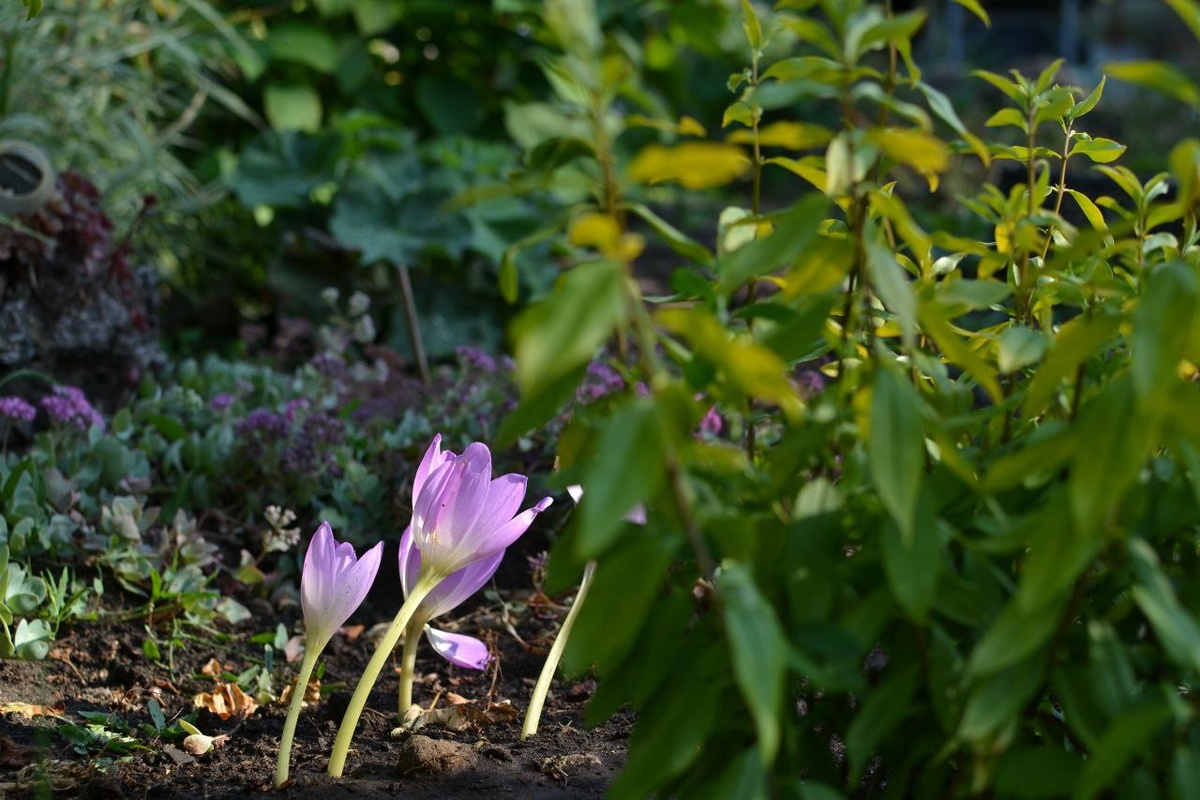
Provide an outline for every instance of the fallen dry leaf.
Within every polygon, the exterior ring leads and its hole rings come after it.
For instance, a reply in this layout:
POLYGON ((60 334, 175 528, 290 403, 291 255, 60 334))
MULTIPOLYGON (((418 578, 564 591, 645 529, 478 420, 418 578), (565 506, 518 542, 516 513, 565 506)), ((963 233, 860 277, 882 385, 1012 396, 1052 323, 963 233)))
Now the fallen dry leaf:
POLYGON ((241 690, 236 684, 226 683, 218 683, 212 692, 203 692, 194 696, 193 702, 196 707, 207 709, 222 719, 226 719, 235 716, 245 719, 257 710, 258 704, 253 698, 241 690))
POLYGON ((218 680, 221 675, 230 670, 229 665, 223 665, 215 658, 211 658, 205 665, 200 668, 200 673, 213 677, 218 680))
POLYGON ((41 716, 59 717, 65 712, 65 706, 60 704, 54 707, 37 704, 31 704, 18 702, 0 705, 0 713, 9 713, 18 714, 30 718, 41 716))
POLYGON ((0 740, 0 767, 19 769, 33 763, 36 757, 36 748, 29 746, 17 744, 9 736, 2 736, 0 740))
MULTIPOLYGON (((314 678, 309 681, 306 687, 303 702, 305 706, 319 702, 321 695, 321 684, 319 679, 314 678)), ((283 706, 289 705, 296 686, 296 681, 292 681, 285 686, 282 691, 277 702, 283 706)))

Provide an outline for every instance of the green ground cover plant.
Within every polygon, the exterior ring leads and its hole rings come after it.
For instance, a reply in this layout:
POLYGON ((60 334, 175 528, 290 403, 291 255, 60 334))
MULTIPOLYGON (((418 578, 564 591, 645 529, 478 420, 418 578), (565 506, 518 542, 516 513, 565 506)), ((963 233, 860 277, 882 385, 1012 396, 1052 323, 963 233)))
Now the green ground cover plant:
MULTIPOLYGON (((290 94, 315 120, 285 126, 279 86, 301 86, 309 70, 336 79, 308 21, 269 35, 263 81, 276 128, 253 137, 226 175, 233 193, 268 226, 325 226, 365 275, 406 263, 448 263, 486 280, 494 327, 469 334, 482 345, 505 319, 513 361, 470 347, 437 371, 431 388, 389 383, 389 368, 370 354, 378 316, 369 296, 295 282, 294 294, 328 318, 311 356, 287 371, 214 357, 183 361, 110 417, 61 385, 40 406, 0 405, 7 436, 0 468, 0 656, 45 659, 60 627, 114 614, 146 621, 145 656, 164 663, 220 620, 245 619, 249 602, 295 600, 304 532, 325 520, 360 553, 408 525, 413 466, 438 431, 455 447, 483 441, 551 491, 587 491, 576 510, 555 517, 546 591, 565 591, 587 576, 561 662, 565 674, 598 679, 585 716, 596 723, 627 707, 637 719, 613 798, 1200 797, 1200 717, 1192 688, 1200 666, 1200 140, 1181 137, 1155 175, 1125 167, 1126 145, 1088 128, 1118 81, 1172 96, 1189 120, 1200 110, 1200 89, 1183 70, 1148 60, 1111 65, 1089 86, 1069 86, 1061 61, 967 77, 992 108, 972 127, 912 56, 927 15, 860 0, 739 1, 743 66, 720 80, 728 100, 719 121, 655 90, 654 65, 698 35, 671 37, 686 15, 638 40, 625 17, 585 0, 501 4, 531 27, 519 63, 538 69, 545 92, 518 92, 478 118, 505 118, 512 145, 467 139, 419 89, 411 127, 443 135, 420 144, 398 118, 290 94), (719 209, 703 226, 677 224, 677 208, 702 201, 719 209), (665 286, 646 278, 667 265, 665 286)), ((264 663, 233 677, 246 694, 276 698, 288 630, 263 632, 264 663)), ((72 733, 81 748, 137 747, 131 724, 102 714, 72 733)), ((347 44, 363 49, 384 18, 325 1, 305 12, 353 28, 347 44)), ((1200 4, 1170 0, 1165 5, 1200 40, 1200 4)), ((153 735, 203 734, 155 720, 153 735)), ((986 24, 987 3, 955 1, 986 24)), ((380 14, 400 8, 379 0, 361 6, 380 14)))

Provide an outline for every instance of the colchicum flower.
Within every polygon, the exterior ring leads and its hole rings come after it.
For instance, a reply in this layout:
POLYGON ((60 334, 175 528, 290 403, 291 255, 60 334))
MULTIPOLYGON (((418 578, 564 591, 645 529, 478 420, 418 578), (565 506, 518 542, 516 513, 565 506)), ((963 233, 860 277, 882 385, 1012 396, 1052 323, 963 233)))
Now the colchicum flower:
MULTIPOLYGON (((509 473, 493 479, 491 453, 483 443, 472 443, 460 454, 441 450, 441 435, 436 436, 418 466, 413 488, 413 517, 407 533, 412 541, 401 572, 407 597, 380 642, 347 707, 331 755, 328 772, 336 777, 342 774, 351 741, 368 696, 402 634, 415 618, 420 626, 411 631, 401 669, 401 701, 407 684, 410 697, 415 645, 428 618, 421 620, 423 613, 448 610, 475 590, 494 572, 505 549, 529 528, 537 514, 546 509, 553 501, 548 497, 518 514, 526 492, 527 477, 509 473), (415 561, 415 575, 409 575, 408 561, 415 561), (438 592, 438 586, 449 581, 447 587, 438 592)), ((439 650, 468 662, 480 663, 478 648, 462 636, 443 633, 431 639, 439 650)))
POLYGON ((318 657, 335 633, 366 598, 380 566, 383 546, 381 541, 358 558, 352 544, 336 542, 328 522, 322 522, 311 541, 304 560, 301 581, 301 601, 305 631, 305 651, 283 731, 277 764, 276 785, 281 786, 287 781, 294 732, 307 687, 318 657))

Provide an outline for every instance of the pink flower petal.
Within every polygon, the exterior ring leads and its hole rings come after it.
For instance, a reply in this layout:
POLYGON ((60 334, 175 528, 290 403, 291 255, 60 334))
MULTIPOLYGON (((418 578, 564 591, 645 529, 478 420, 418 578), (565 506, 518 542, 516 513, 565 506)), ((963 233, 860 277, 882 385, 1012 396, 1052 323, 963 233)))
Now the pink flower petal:
POLYGON ((337 629, 342 626, 367 596, 381 563, 383 543, 379 542, 360 557, 356 556, 353 546, 348 543, 337 543, 327 522, 323 522, 313 536, 305 556, 301 580, 301 602, 304 618, 307 646, 318 651, 324 647, 337 629))
POLYGON ((424 630, 426 636, 437 653, 452 663, 460 667, 478 670, 485 669, 491 657, 488 647, 480 640, 464 635, 445 632, 426 626, 424 630))
MULTIPOLYGON (((505 552, 501 551, 493 556, 471 564, 443 579, 423 601, 420 606, 422 616, 433 618, 449 612, 473 595, 489 581, 498 568, 505 552)), ((421 555, 413 540, 410 529, 406 529, 400 541, 399 564, 402 588, 406 596, 416 581, 420 570, 421 555)))
POLYGON ((414 479, 412 493, 413 506, 430 474, 444 463, 448 457, 454 454, 441 449, 442 434, 438 433, 434 438, 419 464, 414 479))

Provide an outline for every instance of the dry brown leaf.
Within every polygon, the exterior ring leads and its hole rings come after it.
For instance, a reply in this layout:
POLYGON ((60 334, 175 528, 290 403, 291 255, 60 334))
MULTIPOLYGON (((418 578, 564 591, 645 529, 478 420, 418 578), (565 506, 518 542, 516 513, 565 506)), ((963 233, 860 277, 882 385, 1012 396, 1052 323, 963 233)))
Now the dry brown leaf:
POLYGON ((245 719, 257 710, 258 706, 256 701, 235 684, 227 683, 218 683, 212 692, 203 692, 198 694, 193 698, 193 702, 196 707, 205 708, 223 719, 235 716, 245 719))
POLYGON ((230 670, 229 665, 222 665, 217 658, 211 658, 205 665, 200 668, 200 673, 213 677, 218 680, 221 675, 230 670))
POLYGON ((65 712, 65 706, 61 704, 52 707, 39 704, 32 704, 17 702, 0 705, 0 713, 8 713, 19 714, 28 718, 42 716, 59 717, 65 712))
MULTIPOLYGON (((319 679, 313 678, 307 684, 302 705, 314 704, 320 702, 321 692, 321 684, 319 679)), ((282 691, 277 702, 283 706, 289 705, 296 686, 296 681, 292 681, 285 686, 282 691)))

